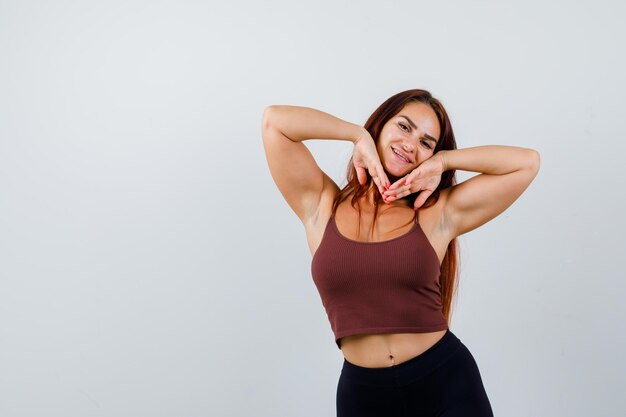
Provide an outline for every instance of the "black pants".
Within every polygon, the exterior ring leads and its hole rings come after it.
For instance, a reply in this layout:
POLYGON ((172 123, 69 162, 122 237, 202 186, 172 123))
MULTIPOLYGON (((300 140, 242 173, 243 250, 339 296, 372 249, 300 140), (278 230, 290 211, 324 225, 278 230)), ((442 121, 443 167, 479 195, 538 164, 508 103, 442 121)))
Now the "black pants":
POLYGON ((338 383, 336 401, 337 417, 493 417, 492 409, 483 385, 477 364, 467 347, 448 329, 443 338, 423 353, 397 365, 383 368, 370 368, 358 366, 345 360, 338 383))

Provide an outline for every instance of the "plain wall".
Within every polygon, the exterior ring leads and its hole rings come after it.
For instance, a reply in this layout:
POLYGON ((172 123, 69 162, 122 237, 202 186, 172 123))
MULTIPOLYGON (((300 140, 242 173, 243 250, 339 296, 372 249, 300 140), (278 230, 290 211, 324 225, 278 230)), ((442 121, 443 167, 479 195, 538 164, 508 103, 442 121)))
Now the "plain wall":
MULTIPOLYGON (((441 100, 449 113, 459 148, 495 144, 534 148, 541 153, 541 170, 532 185, 505 213, 461 238, 461 281, 451 328, 475 356, 496 416, 625 416, 625 306, 624 237, 625 77, 623 3, 618 1, 420 2, 132 1, 0 1, 0 416, 115 416, 334 416, 336 387, 343 359, 310 274, 311 257, 302 224, 283 199, 270 176, 261 141, 261 116, 266 105, 285 104, 313 107, 361 125, 383 100, 405 89, 424 88, 441 100)), ((343 187, 352 145, 346 141, 306 141, 322 169, 343 187)), ((476 174, 459 171, 459 182, 476 174)))

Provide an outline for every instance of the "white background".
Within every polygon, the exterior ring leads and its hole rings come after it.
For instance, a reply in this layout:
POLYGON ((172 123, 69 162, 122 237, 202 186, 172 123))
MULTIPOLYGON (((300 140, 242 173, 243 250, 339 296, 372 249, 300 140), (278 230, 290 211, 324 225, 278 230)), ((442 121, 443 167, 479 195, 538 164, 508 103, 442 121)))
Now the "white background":
MULTIPOLYGON (((283 199, 270 176, 261 141, 261 116, 266 105, 285 104, 313 107, 362 125, 379 104, 394 93, 413 88, 426 88, 447 107, 460 148, 497 144, 536 148, 541 154, 541 170, 532 185, 503 215, 461 238, 461 282, 451 330, 467 345, 477 361, 496 416, 626 416, 624 308, 624 234, 625 78, 623 2, 586 0, 571 2, 427 2, 127 1, 0 1, 0 416, 130 416, 332 416, 342 359, 310 273, 310 254, 301 223, 283 199)), ((352 145, 346 141, 307 141, 320 166, 342 186, 352 145)), ((475 174, 457 172, 459 182, 475 174)))

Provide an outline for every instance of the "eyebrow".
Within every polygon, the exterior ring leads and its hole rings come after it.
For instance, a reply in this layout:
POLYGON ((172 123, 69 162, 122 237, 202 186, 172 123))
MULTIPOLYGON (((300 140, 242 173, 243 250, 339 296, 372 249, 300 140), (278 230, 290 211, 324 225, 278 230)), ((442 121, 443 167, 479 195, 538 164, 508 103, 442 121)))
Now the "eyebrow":
MULTIPOLYGON (((413 121, 408 117, 404 115, 400 115, 399 117, 403 117, 406 119, 413 129, 417 129, 417 127, 413 121)), ((433 141, 436 145, 437 144, 437 140, 428 134, 426 133, 424 133, 424 137, 429 140, 433 141)))

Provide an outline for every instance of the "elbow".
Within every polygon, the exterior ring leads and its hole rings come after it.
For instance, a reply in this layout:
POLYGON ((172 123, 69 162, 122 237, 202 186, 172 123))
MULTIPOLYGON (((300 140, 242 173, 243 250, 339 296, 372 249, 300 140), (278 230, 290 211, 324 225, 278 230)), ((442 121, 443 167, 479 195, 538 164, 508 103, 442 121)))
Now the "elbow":
POLYGON ((264 130, 271 126, 275 124, 277 111, 283 106, 280 105, 270 105, 265 107, 262 118, 262 129, 264 130))
POLYGON ((541 159, 540 154, 537 150, 533 149, 528 149, 529 153, 528 162, 529 166, 533 171, 538 172, 540 167, 541 159))
POLYGON ((262 119, 262 130, 266 130, 269 127, 270 123, 271 115, 274 111, 275 106, 271 105, 265 108, 263 112, 262 119))
POLYGON ((538 170, 540 166, 541 160, 540 154, 539 151, 533 149, 533 162, 537 169, 538 170))

